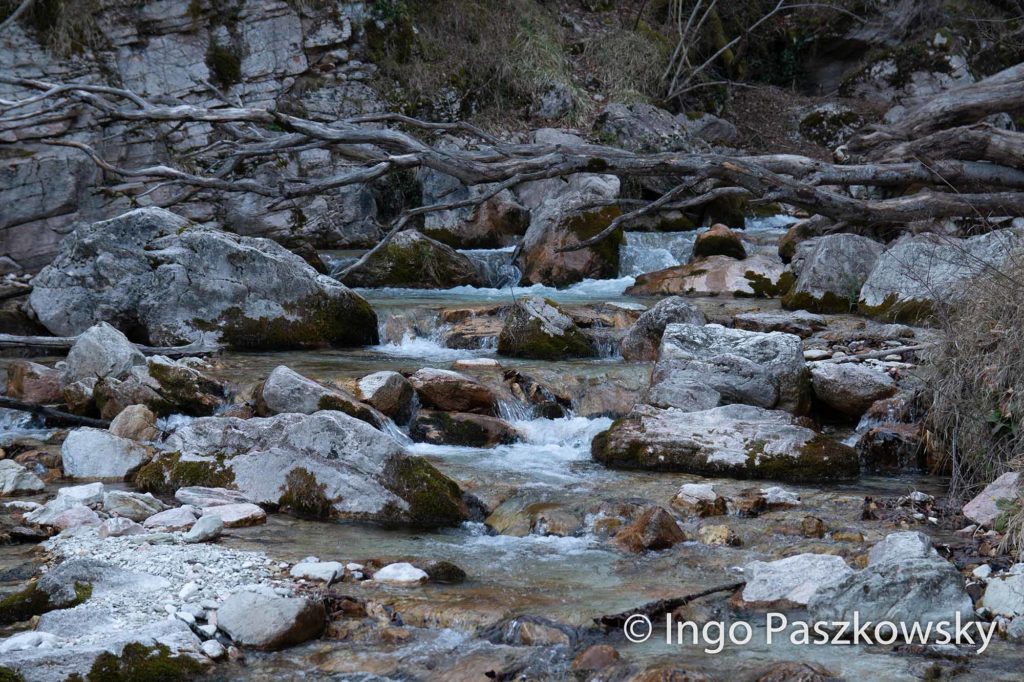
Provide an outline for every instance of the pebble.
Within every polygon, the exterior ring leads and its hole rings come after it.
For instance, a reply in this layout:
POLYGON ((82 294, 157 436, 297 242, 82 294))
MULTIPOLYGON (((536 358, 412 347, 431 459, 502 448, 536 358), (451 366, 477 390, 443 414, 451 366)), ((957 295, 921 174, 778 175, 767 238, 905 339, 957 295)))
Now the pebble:
POLYGON ((426 581, 429 578, 425 572, 406 562, 400 562, 387 565, 376 572, 373 577, 376 582, 386 582, 404 584, 418 584, 426 581))
POLYGON ((210 658, 214 660, 220 659, 226 656, 227 652, 223 646, 216 639, 210 639, 203 642, 201 646, 203 652, 210 658))
POLYGON ((175 617, 189 625, 195 625, 196 621, 195 617, 191 613, 184 611, 178 611, 174 614, 175 617))
POLYGON ((193 581, 190 581, 183 586, 179 592, 179 599, 186 602, 188 601, 199 592, 199 587, 197 583, 193 581))
POLYGON ((200 625, 196 628, 201 634, 209 638, 215 637, 217 630, 216 625, 211 624, 207 623, 209 624, 200 625))
POLYGON ((830 351, 822 349, 808 349, 803 351, 804 359, 808 361, 816 361, 831 358, 833 354, 830 351))

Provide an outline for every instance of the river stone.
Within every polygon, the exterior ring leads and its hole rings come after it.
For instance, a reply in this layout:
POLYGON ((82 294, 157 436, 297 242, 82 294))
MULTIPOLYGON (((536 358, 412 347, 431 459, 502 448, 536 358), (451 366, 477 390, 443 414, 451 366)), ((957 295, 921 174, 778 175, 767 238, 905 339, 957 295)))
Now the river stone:
POLYGON ((415 392, 410 382, 398 372, 392 371, 380 371, 362 377, 355 384, 355 394, 357 398, 369 404, 398 423, 403 423, 407 422, 412 410, 412 399, 415 392))
POLYGON ((112 421, 108 429, 113 435, 131 440, 142 441, 152 441, 158 436, 159 432, 156 426, 156 415, 144 405, 135 404, 125 407, 112 421))
POLYGON ((492 390, 477 380, 454 371, 432 368, 422 368, 409 377, 422 405, 426 408, 444 411, 465 412, 494 415, 497 409, 497 398, 492 390))
POLYGON ((344 574, 345 568, 344 564, 334 561, 306 561, 295 564, 290 571, 290 576, 297 579, 303 579, 320 581, 325 582, 331 582, 344 574))
POLYGON ((319 636, 326 625, 326 612, 322 604, 305 598, 284 597, 252 591, 240 591, 228 597, 217 611, 217 624, 237 645, 264 650, 278 650, 299 644, 319 636))
POLYGON ((82 427, 70 432, 61 447, 61 453, 64 473, 67 478, 91 478, 122 479, 150 459, 151 451, 144 446, 134 441, 119 437, 105 430, 88 427, 82 427))
POLYGON ((806 412, 809 396, 806 366, 799 337, 779 332, 761 333, 728 328, 719 325, 671 324, 665 328, 659 353, 659 359, 654 369, 646 402, 654 406, 687 410, 707 409, 722 404, 739 403, 800 413, 806 412))
POLYGON ((322 410, 338 410, 380 429, 387 423, 387 418, 372 407, 359 402, 355 397, 342 389, 334 387, 327 387, 303 376, 282 365, 274 369, 264 382, 257 396, 257 413, 262 416, 270 416, 282 413, 293 413, 310 414, 322 410))
MULTIPOLYGON (((508 246, 514 243, 517 237, 525 232, 529 224, 529 211, 517 201, 510 191, 504 189, 477 207, 464 207, 431 212, 424 215, 422 232, 428 237, 456 249, 490 249, 508 246)), ((417 173, 422 191, 422 206, 462 201, 494 190, 493 185, 483 185, 468 187, 456 178, 429 168, 420 168, 417 173)))
POLYGON ((569 193, 554 201, 548 201, 532 212, 529 228, 523 238, 516 263, 522 271, 521 285, 540 284, 557 287, 563 287, 588 279, 605 279, 617 276, 619 265, 619 248, 624 240, 622 228, 617 229, 608 237, 592 246, 570 251, 561 251, 596 236, 622 214, 618 206, 606 206, 595 208, 582 208, 589 202, 585 195, 578 193, 569 193))
POLYGON ((143 522, 143 526, 148 529, 167 531, 182 531, 191 528, 197 520, 197 514, 195 508, 188 505, 170 509, 152 515, 143 522))
POLYGON ((458 486, 422 458, 407 455, 397 442, 364 422, 338 411, 322 411, 307 415, 288 413, 266 418, 209 417, 197 419, 176 429, 164 442, 165 451, 139 474, 161 478, 167 485, 192 472, 227 481, 256 504, 323 507, 331 516, 431 526, 460 524, 469 513, 458 486))
POLYGON ((979 606, 986 608, 994 614, 1017 619, 1024 617, 1024 572, 1011 572, 1011 573, 990 579, 987 585, 979 606))
POLYGON ((8 365, 7 372, 6 397, 34 404, 52 404, 62 402, 61 378, 62 371, 25 360, 15 360, 8 365))
POLYGON ((377 582, 385 582, 403 584, 416 584, 424 582, 429 578, 428 574, 424 571, 408 563, 402 562, 386 565, 373 574, 373 580, 377 582))
POLYGON ((943 559, 935 557, 883 560, 860 571, 846 575, 842 580, 818 589, 807 606, 813 621, 840 621, 851 622, 856 611, 861 623, 885 621, 926 624, 941 621, 954 621, 958 613, 963 623, 972 620, 974 615, 972 600, 965 590, 963 578, 954 566, 943 559))
POLYGON ((668 324, 681 323, 700 325, 707 323, 704 314, 689 302, 677 295, 662 300, 641 315, 627 332, 620 342, 619 349, 624 361, 654 361, 658 359, 658 352, 664 331, 668 324))
POLYGON ((123 333, 106 322, 99 322, 82 331, 68 353, 62 378, 65 385, 82 380, 124 376, 135 366, 144 366, 146 362, 145 356, 131 343, 123 333))
POLYGON ((804 482, 853 479, 859 474, 858 456, 853 449, 797 423, 790 414, 744 405, 729 405, 696 412, 637 406, 626 418, 616 421, 609 430, 598 435, 591 445, 594 460, 613 468, 679 472, 702 475, 804 482))
POLYGON ((912 531, 891 533, 871 548, 868 557, 868 565, 875 565, 887 562, 898 562, 906 559, 935 558, 939 556, 937 551, 933 548, 931 538, 924 533, 912 531))
POLYGON ((834 363, 826 361, 810 364, 811 385, 816 399, 831 409, 848 417, 859 418, 877 401, 887 398, 896 393, 896 384, 887 373, 866 365, 849 363, 834 363))
POLYGON ((183 541, 190 544, 197 543, 208 542, 217 538, 222 534, 225 524, 219 513, 217 508, 208 508, 203 510, 203 514, 182 537, 183 541))
POLYGON ((666 549, 678 543, 686 540, 686 536, 670 513, 658 506, 652 506, 640 514, 638 518, 618 532, 612 540, 613 544, 626 551, 638 553, 648 550, 659 550, 666 549))
POLYGON ((13 460, 3 458, 0 462, 0 496, 8 496, 20 494, 29 494, 43 490, 45 486, 41 479, 13 460))
POLYGON ((346 285, 356 287, 395 287, 425 289, 444 289, 459 286, 484 286, 482 276, 471 259, 448 246, 426 236, 415 230, 406 230, 395 235, 387 245, 371 256, 366 262, 345 274, 342 280, 346 285))
POLYGON ((96 383, 92 391, 94 400, 103 418, 113 419, 130 405, 139 404, 144 405, 158 415, 185 414, 193 416, 206 416, 214 413, 223 403, 228 390, 223 383, 204 374, 197 369, 181 361, 158 355, 149 357, 143 365, 133 367, 124 375, 107 377, 96 383))
POLYGON ((75 505, 55 515, 51 522, 47 524, 60 531, 75 528, 87 526, 100 526, 101 520, 97 513, 92 509, 84 505, 75 505))
POLYGON ((851 234, 833 234, 811 239, 798 245, 791 267, 798 275, 796 283, 782 298, 783 307, 794 310, 801 309, 819 313, 847 313, 856 305, 859 292, 885 247, 880 243, 863 236, 851 234))
POLYGON ((245 494, 239 491, 222 488, 215 488, 199 486, 180 487, 174 494, 175 499, 183 505, 190 505, 203 508, 229 504, 242 503, 251 501, 245 494))
POLYGON ((747 605, 765 608, 778 607, 783 608, 806 605, 819 590, 837 583, 854 572, 841 557, 822 554, 806 553, 771 562, 753 561, 744 568, 746 583, 741 598, 747 605))
POLYGON ((699 233, 694 242, 691 260, 698 260, 705 257, 722 255, 739 260, 745 259, 747 254, 739 235, 721 223, 711 226, 709 230, 699 233))
POLYGON ((149 493, 141 493, 119 490, 112 490, 104 494, 103 501, 103 511, 113 516, 124 517, 137 522, 142 522, 169 507, 149 493))
POLYGON ((1019 498, 1020 492, 1020 474, 1016 472, 1006 472, 985 487, 982 492, 966 504, 963 508, 963 513, 965 517, 982 526, 991 527, 995 521, 1004 511, 999 507, 1019 498))
POLYGON ((826 319, 819 314, 802 311, 759 311, 739 314, 733 317, 732 326, 749 331, 766 332, 778 331, 796 335, 802 338, 806 338, 823 329, 827 326, 826 319))
POLYGON ((202 515, 214 514, 220 518, 224 527, 228 528, 245 527, 266 523, 267 513, 256 504, 246 502, 212 506, 202 509, 202 515))
POLYGON ((423 442, 439 445, 451 445, 486 448, 516 442, 519 438, 519 434, 513 426, 504 420, 496 417, 460 412, 446 412, 427 410, 419 410, 409 426, 409 433, 415 442, 423 442))
POLYGON ((781 261, 775 257, 763 254, 755 254, 745 259, 739 260, 726 256, 711 256, 689 263, 638 276, 634 284, 625 290, 626 295, 636 296, 693 295, 702 296, 771 297, 779 295, 787 289, 792 280, 792 276, 781 261))
POLYGON ((725 498, 718 494, 710 484, 689 483, 682 485, 671 502, 672 507, 692 516, 704 517, 722 515, 726 514, 727 506, 725 498))
POLYGON ((1024 234, 1018 229, 1004 229, 965 239, 933 234, 906 235, 895 242, 881 255, 860 291, 858 310, 862 313, 885 320, 911 322, 929 317, 941 306, 970 296, 970 281, 990 268, 1000 268, 1013 251, 1024 243, 1024 234))
POLYGON ((498 353, 505 356, 547 360, 556 360, 577 357, 591 357, 596 355, 596 349, 589 339, 584 335, 569 316, 565 314, 557 304, 538 296, 530 296, 517 300, 507 315, 498 338, 498 353))
POLYGON ((54 334, 64 336, 78 335, 100 320, 129 331, 156 345, 177 345, 205 337, 234 348, 271 349, 324 345, 354 346, 378 343, 376 315, 364 299, 334 280, 319 274, 298 256, 270 240, 235 235, 194 224, 162 208, 139 208, 116 218, 80 227, 65 239, 60 255, 34 278, 30 304, 41 322, 54 334))
POLYGON ((143 534, 147 532, 143 526, 129 518, 121 517, 112 517, 103 521, 100 525, 98 532, 99 537, 103 538, 110 537, 118 537, 143 534))

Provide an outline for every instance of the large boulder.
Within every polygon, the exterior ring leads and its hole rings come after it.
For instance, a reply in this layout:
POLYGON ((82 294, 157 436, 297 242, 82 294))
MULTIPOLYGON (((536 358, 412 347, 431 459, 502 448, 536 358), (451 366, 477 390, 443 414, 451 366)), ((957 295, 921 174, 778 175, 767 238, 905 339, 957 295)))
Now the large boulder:
POLYGON ((136 482, 143 488, 161 491, 185 486, 234 487, 255 503, 297 509, 319 509, 324 516, 430 526, 458 524, 465 519, 468 513, 459 486, 421 458, 407 455, 397 442, 364 422, 338 411, 321 411, 308 415, 288 413, 266 418, 241 419, 212 417, 200 418, 178 428, 164 442, 165 451, 138 472, 136 482))
POLYGON ((1012 252, 1024 243, 1024 233, 1016 229, 1005 229, 965 239, 933 234, 908 235, 896 241, 879 258, 860 291, 857 308, 860 312, 878 318, 895 321, 913 321, 931 317, 942 305, 969 297, 971 280, 1004 264, 1012 252))
POLYGON ((952 622, 958 618, 963 622, 972 621, 974 614, 972 600, 965 590, 963 578, 954 566, 937 555, 916 538, 907 537, 886 544, 880 551, 871 553, 867 568, 847 575, 842 580, 818 589, 807 606, 813 620, 819 622, 831 621, 852 622, 855 612, 861 623, 887 621, 910 624, 914 623, 927 624, 942 621, 952 622))
POLYGON ((609 430, 598 435, 592 443, 592 456, 596 461, 613 468, 679 472, 709 476, 725 476, 742 479, 751 478, 803 482, 853 479, 860 473, 857 455, 853 449, 796 423, 790 414, 744 405, 729 405, 696 412, 688 412, 676 409, 663 410, 646 406, 637 407, 626 417, 615 422, 609 430))
POLYGON ((575 357, 590 357, 596 355, 596 348, 569 317, 555 303, 538 296, 531 296, 517 300, 507 315, 498 338, 498 353, 505 356, 550 360, 565 359, 575 357))
POLYGON ((685 118, 675 116, 667 111, 648 104, 639 103, 628 105, 617 103, 611 103, 600 113, 595 122, 595 126, 603 135, 613 138, 621 147, 639 152, 659 152, 685 150, 692 148, 689 131, 683 122, 685 118))
POLYGON ((82 332, 70 349, 66 360, 62 379, 65 384, 92 379, 95 380, 126 375, 135 367, 144 366, 146 362, 145 356, 132 344, 122 332, 105 322, 99 322, 82 332))
POLYGON ((688 263, 641 275, 625 293, 634 296, 684 295, 751 297, 775 297, 785 292, 792 285, 792 275, 778 258, 763 254, 755 254, 743 260, 721 255, 710 256, 688 263))
MULTIPOLYGON (((433 239, 454 248, 469 249, 497 248, 511 245, 525 232, 529 224, 529 211, 517 201, 509 190, 504 190, 476 207, 463 207, 428 213, 424 217, 423 233, 433 239)), ((423 205, 462 201, 492 190, 488 185, 468 187, 456 178, 425 167, 418 174, 422 191, 423 205)))
POLYGON ((783 306, 789 309, 800 309, 821 313, 848 313, 856 304, 860 290, 884 249, 883 245, 866 237, 850 234, 835 234, 815 238, 798 244, 791 268, 799 274, 795 283, 782 299, 783 306))
POLYGON ((997 519, 1004 513, 1004 509, 1012 505, 1021 496, 1020 476, 1019 472, 1006 472, 989 484, 975 497, 964 506, 963 511, 964 516, 976 523, 991 528, 997 519))
POLYGON ((719 325, 671 324, 665 327, 658 360, 653 372, 646 402, 659 407, 698 410, 723 404, 738 403, 802 413, 807 410, 809 397, 807 370, 799 337, 781 332, 761 333, 723 327, 719 325))
POLYGON ((657 360, 663 334, 668 324, 683 323, 698 325, 705 325, 706 319, 703 313, 683 298, 677 296, 673 296, 662 300, 641 315, 627 332, 620 342, 619 351, 626 361, 650 361, 657 360))
POLYGON ((347 286, 364 287, 445 288, 459 286, 480 286, 484 284, 482 276, 471 259, 448 246, 432 239, 414 230, 406 230, 395 235, 382 249, 375 253, 364 263, 346 274, 342 280, 347 286))
POLYGON ((227 598, 217 611, 217 624, 237 645, 265 650, 277 650, 303 643, 320 635, 326 624, 327 618, 325 608, 321 602, 304 598, 278 596, 268 589, 266 591, 246 590, 239 591, 227 598))
POLYGON ((150 459, 151 450, 135 441, 117 436, 107 430, 83 427, 69 433, 61 448, 64 476, 74 479, 89 478, 123 479, 150 459))
POLYGON ((542 205, 532 213, 530 226, 522 241, 517 263, 522 272, 521 284, 525 285, 540 284, 558 287, 564 287, 586 279, 601 279, 617 277, 619 268, 619 248, 624 239, 621 228, 597 244, 572 251, 561 251, 568 247, 575 246, 603 231, 622 212, 615 206, 584 208, 589 201, 586 194, 571 194, 542 205))
POLYGON ((896 391, 896 384, 888 374, 870 366, 848 363, 817 362, 812 364, 810 369, 811 385, 816 399, 833 411, 854 418, 860 418, 876 401, 891 397, 896 391))
POLYGON ((328 387, 305 377, 285 366, 281 365, 274 369, 261 386, 257 395, 257 413, 262 416, 270 416, 283 413, 293 413, 310 414, 322 410, 338 410, 381 429, 389 419, 374 408, 358 401, 348 392, 336 387, 328 387))
POLYGON ((727 256, 741 261, 747 257, 746 250, 738 234, 723 224, 715 224, 710 229, 697 235, 693 245, 692 258, 694 260, 717 255, 727 256))
POLYGON ((59 256, 34 279, 30 304, 41 322, 54 334, 65 336, 78 335, 98 321, 105 321, 141 340, 156 345, 179 345, 203 337, 236 348, 282 348, 326 345, 353 346, 378 343, 376 314, 365 300, 336 281, 319 274, 296 255, 272 241, 235 235, 196 225, 168 211, 148 207, 79 228, 66 239, 59 256))
POLYGON ((429 409, 492 415, 497 412, 497 397, 492 389, 475 379, 454 371, 431 368, 423 368, 412 374, 409 378, 423 406, 429 409))

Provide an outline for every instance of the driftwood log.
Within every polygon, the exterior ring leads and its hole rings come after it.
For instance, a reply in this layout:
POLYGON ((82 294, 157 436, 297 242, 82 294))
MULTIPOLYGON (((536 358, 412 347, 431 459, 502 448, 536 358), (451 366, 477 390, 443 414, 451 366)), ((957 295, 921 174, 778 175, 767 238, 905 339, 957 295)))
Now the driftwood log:
POLYGON ((594 619, 595 623, 605 629, 621 628, 630 617, 638 615, 654 618, 675 610, 697 599, 721 592, 733 592, 745 586, 745 580, 706 589, 699 592, 688 594, 680 597, 653 601, 632 609, 618 613, 606 615, 594 619))
MULTIPOLYGON (((0 334, 0 348, 29 348, 59 351, 67 351, 73 346, 78 337, 22 336, 6 334, 0 334)), ((163 355, 171 358, 214 354, 220 351, 221 347, 200 342, 194 342, 188 345, 180 346, 156 347, 139 344, 134 344, 141 352, 147 355, 163 355)))
POLYGON ((110 427, 110 422, 105 420, 81 416, 62 411, 51 407, 29 403, 9 398, 4 396, 0 396, 0 408, 10 409, 28 412, 39 415, 48 426, 61 427, 75 427, 84 426, 104 429, 110 427))

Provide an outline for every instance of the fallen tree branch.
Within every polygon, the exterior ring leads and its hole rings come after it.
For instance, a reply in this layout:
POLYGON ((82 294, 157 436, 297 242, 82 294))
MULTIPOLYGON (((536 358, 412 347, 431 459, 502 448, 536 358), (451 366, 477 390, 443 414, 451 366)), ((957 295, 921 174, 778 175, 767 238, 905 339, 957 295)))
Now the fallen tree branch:
POLYGON ((854 362, 867 359, 873 359, 882 358, 894 354, 900 354, 919 351, 934 347, 937 343, 925 343, 916 345, 902 346, 898 347, 835 358, 830 358, 819 361, 826 363, 841 363, 854 362))
MULTIPOLYGON (((49 350, 69 350, 77 340, 78 336, 72 337, 23 336, 7 334, 0 334, 0 348, 33 348, 49 350)), ((201 341, 197 341, 184 346, 153 347, 140 344, 134 344, 144 355, 163 355, 171 358, 213 354, 223 349, 219 346, 208 344, 201 341)))
POLYGON ((45 424, 58 427, 73 427, 84 426, 105 429, 111 425, 109 421, 72 414, 53 408, 12 399, 4 396, 0 396, 0 408, 4 408, 33 413, 42 417, 45 424))
POLYGON ((607 630, 614 628, 621 628, 631 616, 640 615, 653 618, 675 610, 699 598, 722 592, 732 592, 743 587, 747 583, 744 581, 737 582, 710 588, 680 597, 653 601, 623 612, 603 616, 593 619, 596 624, 607 630))

